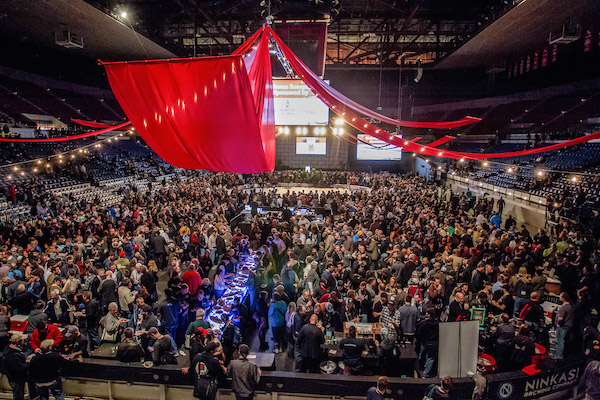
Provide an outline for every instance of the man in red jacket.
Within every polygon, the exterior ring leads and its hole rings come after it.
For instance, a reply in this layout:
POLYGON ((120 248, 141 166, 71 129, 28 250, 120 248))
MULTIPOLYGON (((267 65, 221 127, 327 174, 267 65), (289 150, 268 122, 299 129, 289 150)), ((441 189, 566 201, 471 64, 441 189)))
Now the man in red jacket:
POLYGON ((53 340, 53 344, 52 347, 55 348, 62 340, 63 336, 57 326, 49 324, 45 324, 47 323, 43 321, 38 324, 38 328, 33 331, 30 340, 30 346, 34 352, 40 354, 41 352, 41 343, 45 340, 53 340))

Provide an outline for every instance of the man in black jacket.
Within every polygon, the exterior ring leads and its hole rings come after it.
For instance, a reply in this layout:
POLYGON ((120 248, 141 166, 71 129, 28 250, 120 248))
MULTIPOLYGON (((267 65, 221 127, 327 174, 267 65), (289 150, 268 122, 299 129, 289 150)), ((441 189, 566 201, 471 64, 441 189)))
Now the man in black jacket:
POLYGON ((215 255, 216 260, 215 265, 219 265, 225 254, 227 250, 225 241, 223 237, 220 233, 217 233, 216 242, 216 257, 215 255))
POLYGON ((464 298, 464 294, 461 292, 457 292, 454 300, 450 303, 449 307, 448 322, 464 321, 468 320, 470 314, 467 307, 465 305, 464 298))
POLYGON ((167 364, 177 364, 176 356, 177 350, 170 335, 161 335, 157 328, 151 328, 148 332, 148 336, 151 341, 153 340, 151 351, 152 353, 152 360, 154 365, 167 364))
POLYGON ((65 361, 58 353, 51 350, 53 340, 47 339, 42 342, 40 347, 43 352, 34 356, 31 360, 29 367, 30 378, 34 381, 38 395, 41 400, 48 400, 50 393, 54 396, 56 400, 64 400, 64 395, 62 389, 62 383, 61 379, 62 367, 65 361))
POLYGON ((425 378, 435 376, 436 371, 435 364, 436 366, 439 337, 439 323, 436 317, 436 310, 433 308, 429 308, 426 313, 426 319, 420 322, 417 326, 415 334, 416 344, 416 348, 419 353, 419 361, 423 369, 425 378))
POLYGON ((344 371, 344 375, 360 375, 362 370, 362 352, 365 348, 363 342, 356 337, 356 326, 350 326, 348 330, 348 337, 341 340, 339 347, 343 351, 344 371))
POLYGON ((27 367, 26 358, 22 350, 23 347, 27 338, 25 334, 19 332, 11 335, 9 347, 5 348, 3 355, 4 371, 13 392, 13 400, 24 400, 25 394, 25 387, 27 371, 27 367))
POLYGON ((303 326, 298 335, 298 344, 301 350, 302 360, 301 372, 307 372, 319 373, 319 364, 321 357, 321 346, 324 342, 323 328, 317 326, 318 319, 317 315, 314 314, 310 316, 309 324, 303 326))
POLYGON ((102 317, 101 307, 99 302, 96 298, 92 298, 92 292, 88 291, 83 291, 82 297, 85 308, 85 318, 81 320, 83 326, 82 329, 84 334, 87 334, 90 349, 93 350, 99 345, 100 339, 98 330, 99 322, 102 317))
POLYGON ((514 346, 513 344, 515 336, 515 327, 510 321, 510 317, 508 313, 502 313, 500 317, 500 323, 496 327, 492 327, 492 336, 495 342, 495 352, 494 356, 496 360, 499 372, 506 371, 509 366, 511 353, 514 346))
POLYGON ((150 246, 152 250, 154 257, 153 257, 157 264, 157 267, 162 270, 166 267, 167 260, 166 257, 166 246, 167 244, 164 238, 160 234, 158 230, 156 230, 150 241, 150 246))
POLYGON ((131 362, 140 362, 144 355, 144 351, 141 346, 133 337, 134 332, 133 328, 129 327, 124 330, 124 338, 122 342, 117 345, 117 353, 116 357, 119 361, 128 363, 131 362))
POLYGON ((218 384, 223 384, 226 380, 226 372, 214 355, 218 345, 214 342, 209 342, 202 353, 196 355, 193 360, 189 368, 183 368, 182 371, 187 374, 191 369, 194 380, 194 396, 200 399, 213 400, 215 397, 218 384))
POLYGON ((35 307, 29 314, 27 327, 25 333, 29 334, 33 332, 37 327, 40 321, 48 322, 48 317, 43 311, 45 307, 45 302, 42 300, 37 300, 35 307))

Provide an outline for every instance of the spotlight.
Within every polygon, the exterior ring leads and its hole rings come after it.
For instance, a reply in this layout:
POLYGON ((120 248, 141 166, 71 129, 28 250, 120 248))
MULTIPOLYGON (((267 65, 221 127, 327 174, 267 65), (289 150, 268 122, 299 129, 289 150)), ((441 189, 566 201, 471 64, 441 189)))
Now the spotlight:
POLYGON ((392 135, 388 138, 391 140, 395 139, 394 138, 394 136, 392 135))
POLYGON ((416 153, 413 153, 413 157, 416 157, 416 153))
POLYGON ((48 163, 44 166, 46 166, 46 168, 50 168, 51 165, 48 163))
POLYGON ((459 161, 462 163, 465 161, 464 157, 463 159, 462 157, 459 161))
POLYGON ((365 129, 368 125, 369 124, 364 124, 363 126, 365 129))
POLYGON ((324 135, 326 134, 326 129, 327 128, 323 127, 321 129, 321 134, 324 135))
POLYGON ((442 156, 443 154, 444 153, 440 152, 439 151, 438 156, 442 156))
POLYGON ((539 176, 543 176, 543 171, 538 171, 537 175, 539 176))
POLYGON ((38 168, 33 168, 33 172, 36 173, 38 172, 38 168))
POLYGON ((60 159, 62 159, 63 158, 62 154, 57 157, 60 159))
POLYGON ((337 118, 339 119, 335 119, 335 125, 339 126, 344 124, 344 120, 341 118, 337 118))
POLYGON ((305 126, 302 130, 302 134, 307 134, 308 132, 308 130, 305 126))
POLYGON ((42 160, 37 160, 37 164, 41 164, 42 162, 42 160))
POLYGON ((123 19, 127 18, 127 12, 123 11, 122 11, 120 15, 122 19, 123 17, 123 19))
POLYGON ((316 127, 313 129, 313 133, 317 135, 320 133, 320 129, 316 127))
POLYGON ((404 145, 408 145, 408 141, 406 141, 405 140, 404 145))
POLYGON ((338 128, 338 135, 343 135, 344 133, 344 129, 342 128, 338 128))
POLYGON ((483 163, 483 166, 486 167, 490 164, 486 161, 486 162, 483 163))
POLYGON ((572 182, 577 182, 577 178, 575 175, 572 179, 572 182))
POLYGON ((299 127, 297 127, 296 130, 296 134, 300 134, 302 133, 302 129, 299 127))
POLYGON ((509 167, 507 171, 508 173, 512 173, 513 172, 513 168, 511 167, 509 167))
POLYGON ((288 135, 290 132, 290 130, 288 126, 287 125, 284 129, 284 134, 288 135))
POLYGON ((7 178, 7 179, 11 180, 12 179, 12 175, 8 175, 7 178))
POLYGON ((71 157, 73 160, 75 158, 75 154, 72 154, 71 157))

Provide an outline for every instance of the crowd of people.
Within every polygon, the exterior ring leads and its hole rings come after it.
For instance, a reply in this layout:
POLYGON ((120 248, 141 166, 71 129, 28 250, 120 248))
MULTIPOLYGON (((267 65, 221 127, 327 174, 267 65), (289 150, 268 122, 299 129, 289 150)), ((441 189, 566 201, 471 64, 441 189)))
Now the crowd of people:
MULTIPOLYGON (((600 286, 598 241, 564 225, 556 237, 540 230, 533 235, 510 217, 502 222, 502 210, 487 198, 456 193, 418 177, 381 173, 321 172, 314 174, 284 172, 249 176, 230 174, 198 173, 172 181, 145 193, 129 190, 121 204, 110 208, 91 203, 47 200, 46 216, 0 228, 0 343, 7 358, 15 361, 5 365, 15 398, 23 398, 25 383, 43 399, 62 395, 59 376, 61 363, 76 363, 103 343, 117 344, 116 359, 125 362, 152 361, 153 365, 176 364, 189 353, 190 363, 183 371, 194 376, 195 394, 204 399, 230 371, 238 398, 250 398, 261 373, 246 359, 256 331, 261 351, 284 352, 294 360, 294 371, 319 372, 319 363, 327 358, 321 347, 327 336, 343 331, 343 322, 380 322, 384 328, 377 343, 380 374, 393 376, 399 347, 414 342, 422 377, 437 375, 439 322, 470 320, 472 308, 485 310, 484 350, 495 356, 499 370, 508 371, 530 365, 536 342, 548 348, 555 339, 557 360, 577 352, 597 361, 600 357, 597 306, 600 286), (236 299, 218 328, 205 318, 224 293, 229 280, 239 272, 241 257, 253 257, 259 268, 248 273, 246 297, 236 299), (239 187, 245 183, 267 188, 281 182, 300 181, 318 184, 351 183, 369 187, 348 194, 336 191, 280 192, 265 190, 250 193, 239 187), (560 305, 552 320, 547 319, 541 304, 553 295, 545 287, 548 274, 561 281, 560 305), (249 205, 254 219, 248 232, 230 224, 244 207, 249 205), (10 316, 28 316, 26 331, 10 335, 10 316), (289 210, 295 207, 321 209, 324 216, 317 221, 289 210), (260 216, 259 206, 283 210, 279 216, 260 216)), ((364 345, 353 328, 339 344, 344 354, 344 374, 370 374, 362 360, 364 345)), ((452 382, 443 382, 433 398, 445 398, 452 382)))

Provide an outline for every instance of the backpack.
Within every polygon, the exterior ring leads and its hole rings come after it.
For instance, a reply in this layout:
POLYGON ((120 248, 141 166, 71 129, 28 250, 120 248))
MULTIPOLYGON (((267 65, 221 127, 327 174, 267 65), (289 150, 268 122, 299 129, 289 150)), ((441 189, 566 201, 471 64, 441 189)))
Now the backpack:
POLYGON ((218 385, 216 378, 212 377, 208 367, 205 363, 201 361, 197 364, 195 368, 196 376, 196 381, 194 387, 194 391, 193 396, 201 400, 214 400, 216 396, 218 385))

